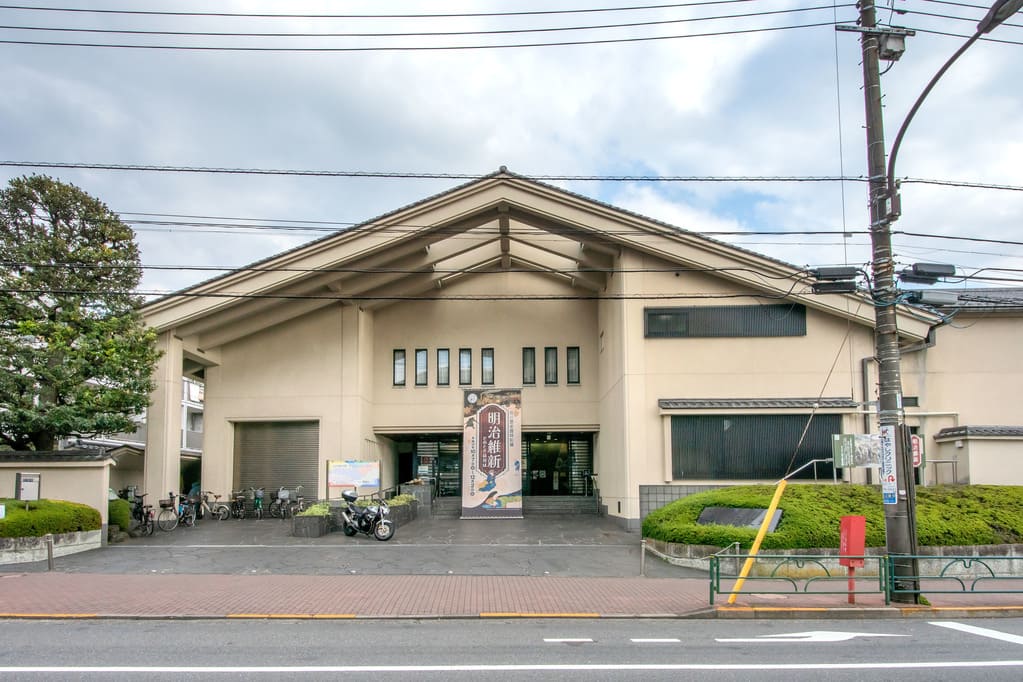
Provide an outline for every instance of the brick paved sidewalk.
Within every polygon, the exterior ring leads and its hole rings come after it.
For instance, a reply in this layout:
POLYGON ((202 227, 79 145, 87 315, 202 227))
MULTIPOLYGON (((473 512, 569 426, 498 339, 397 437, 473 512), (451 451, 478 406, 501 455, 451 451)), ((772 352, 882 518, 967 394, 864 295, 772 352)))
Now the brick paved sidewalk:
POLYGON ((401 617, 562 616, 676 616, 698 613, 709 608, 706 581, 639 578, 576 578, 509 576, 449 576, 135 575, 64 573, 13 573, 0 576, 0 618, 50 615, 121 617, 334 617, 397 618, 401 617))
POLYGON ((705 617, 777 618, 850 617, 854 618, 915 617, 1023 616, 1023 595, 934 595, 931 607, 885 607, 881 595, 858 595, 856 605, 849 605, 844 595, 742 595, 730 606, 726 596, 718 596, 712 608, 709 603, 708 582, 700 579, 531 577, 527 576, 394 576, 366 575, 307 576, 301 575, 103 574, 50 572, 0 574, 0 618, 76 617, 145 618, 317 618, 650 617, 700 618, 705 617))

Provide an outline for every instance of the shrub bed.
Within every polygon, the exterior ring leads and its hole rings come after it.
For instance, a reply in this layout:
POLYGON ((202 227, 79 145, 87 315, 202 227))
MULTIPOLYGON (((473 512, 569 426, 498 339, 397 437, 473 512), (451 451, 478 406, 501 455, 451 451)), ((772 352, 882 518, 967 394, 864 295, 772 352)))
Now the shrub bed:
POLYGON ((10 499, 0 499, 0 503, 5 505, 6 517, 0 521, 0 537, 10 538, 43 536, 47 534, 59 534, 98 530, 102 527, 100 512, 90 506, 73 502, 58 500, 42 500, 29 502, 27 511, 25 501, 10 499))
MULTIPOLYGON (((917 488, 917 534, 919 546, 1014 544, 1023 542, 1023 486, 937 486, 917 488)), ((849 485, 789 484, 778 506, 784 512, 776 530, 765 535, 762 549, 788 549, 838 547, 840 518, 845 515, 866 516, 866 546, 885 546, 885 517, 880 490, 877 486, 849 485)), ((700 493, 678 500, 650 513, 643 521, 642 531, 644 537, 671 543, 725 547, 736 541, 744 548, 750 548, 758 529, 719 525, 698 525, 697 520, 704 507, 767 508, 774 494, 775 486, 737 486, 700 493)))

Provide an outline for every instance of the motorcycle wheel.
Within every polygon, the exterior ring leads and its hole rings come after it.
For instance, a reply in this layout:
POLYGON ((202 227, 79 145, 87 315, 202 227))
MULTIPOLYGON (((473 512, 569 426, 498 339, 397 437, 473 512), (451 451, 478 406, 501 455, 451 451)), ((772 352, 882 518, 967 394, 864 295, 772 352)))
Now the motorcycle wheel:
POLYGON ((346 522, 343 526, 343 532, 345 536, 351 537, 355 536, 358 532, 356 528, 346 522))
POLYGON ((374 537, 380 541, 386 541, 392 538, 395 530, 392 522, 388 520, 383 520, 376 524, 374 531, 374 537))

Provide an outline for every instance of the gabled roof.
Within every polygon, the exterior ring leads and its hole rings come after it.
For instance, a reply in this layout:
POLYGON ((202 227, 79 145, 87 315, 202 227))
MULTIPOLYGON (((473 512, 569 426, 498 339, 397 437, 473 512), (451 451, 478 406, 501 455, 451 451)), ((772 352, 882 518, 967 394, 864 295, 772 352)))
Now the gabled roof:
POLYGON ((933 438, 937 441, 982 438, 1023 438, 1023 426, 989 425, 966 425, 946 428, 939 431, 933 438))
MULTIPOLYGON (((202 338, 205 349, 213 347, 339 301, 369 309, 401 301, 453 297, 439 292, 467 276, 489 272, 528 271, 561 282, 574 298, 606 298, 605 286, 618 256, 628 250, 652 256, 680 270, 708 271, 746 291, 769 298, 786 298, 868 326, 873 324, 873 307, 863 294, 812 295, 806 272, 796 266, 515 174, 502 167, 500 171, 199 284, 148 304, 141 309, 147 323, 159 331, 175 328, 177 336, 202 338)), ((920 339, 939 317, 901 306, 900 328, 908 337, 920 339)))
POLYGON ((785 398, 711 399, 696 398, 684 399, 659 399, 658 404, 659 408, 663 410, 748 409, 855 409, 859 404, 850 398, 830 397, 827 398, 785 398))
POLYGON ((79 448, 81 449, 74 449, 51 451, 0 451, 0 463, 23 463, 27 464, 38 463, 43 464, 81 462, 100 462, 113 459, 113 454, 104 449, 79 448))

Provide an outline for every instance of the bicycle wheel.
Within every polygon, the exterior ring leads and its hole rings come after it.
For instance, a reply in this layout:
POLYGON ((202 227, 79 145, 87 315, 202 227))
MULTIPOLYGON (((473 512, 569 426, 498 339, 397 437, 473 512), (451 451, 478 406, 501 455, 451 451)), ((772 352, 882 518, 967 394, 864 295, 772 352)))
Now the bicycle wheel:
POLYGON ((197 519, 196 512, 195 508, 191 508, 187 511, 186 511, 181 521, 185 525, 190 527, 194 527, 197 519))
POLYGON ((230 508, 225 505, 219 505, 214 510, 214 514, 218 520, 223 521, 229 518, 231 513, 230 508))
POLYGON ((145 536, 150 536, 154 533, 155 525, 151 515, 146 517, 145 521, 142 523, 141 528, 142 534, 145 536))
POLYGON ((178 516, 173 509, 165 508, 160 511, 157 521, 157 523, 161 530, 170 532, 175 529, 179 522, 178 516))
POLYGON ((279 500, 276 500, 270 504, 268 511, 269 515, 274 518, 280 518, 281 514, 282 505, 279 500))

